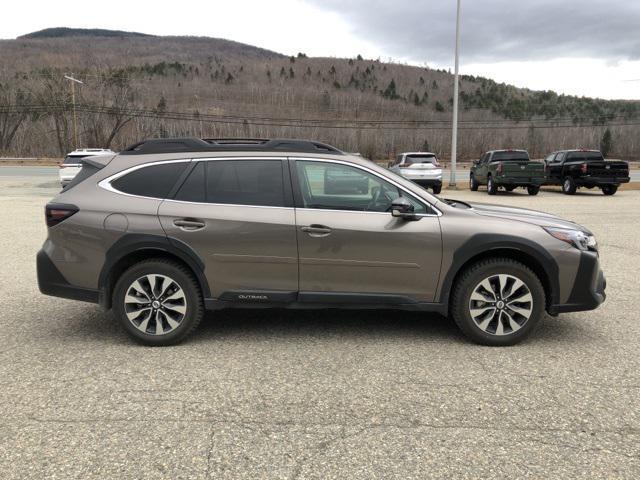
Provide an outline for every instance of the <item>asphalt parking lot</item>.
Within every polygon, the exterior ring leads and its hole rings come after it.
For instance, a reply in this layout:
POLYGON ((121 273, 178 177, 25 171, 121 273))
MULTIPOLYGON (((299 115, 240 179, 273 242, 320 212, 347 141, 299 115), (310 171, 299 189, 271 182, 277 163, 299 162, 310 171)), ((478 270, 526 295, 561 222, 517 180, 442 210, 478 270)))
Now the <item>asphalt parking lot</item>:
POLYGON ((599 310, 545 318, 527 342, 511 348, 487 348, 468 343, 446 319, 408 312, 234 311, 211 314, 187 343, 171 348, 145 348, 132 343, 115 322, 97 306, 41 296, 36 285, 35 256, 46 235, 42 207, 55 191, 55 176, 3 177, 0 171, 0 220, 1 224, 0 315, 0 479, 82 478, 216 479, 237 478, 355 478, 640 478, 640 243, 640 190, 626 190, 607 198, 598 191, 569 196, 543 191, 536 197, 516 192, 489 198, 484 192, 446 192, 446 197, 527 207, 552 212, 587 225, 597 235, 608 284, 606 303, 599 310))

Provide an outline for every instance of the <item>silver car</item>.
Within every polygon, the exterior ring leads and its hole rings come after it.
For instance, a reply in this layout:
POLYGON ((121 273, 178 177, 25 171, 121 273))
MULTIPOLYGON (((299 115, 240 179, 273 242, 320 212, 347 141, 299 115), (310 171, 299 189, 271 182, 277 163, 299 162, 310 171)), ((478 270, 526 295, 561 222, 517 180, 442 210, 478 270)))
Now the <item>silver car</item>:
POLYGON ((398 155, 395 160, 389 167, 391 171, 426 188, 431 188, 435 194, 440 194, 442 186, 442 169, 434 153, 426 152, 406 152, 398 155))
POLYGON ((109 149, 91 148, 87 148, 85 149, 77 149, 67 154, 64 160, 59 165, 59 178, 61 186, 65 187, 69 183, 70 183, 79 172, 81 168, 81 159, 101 155, 113 155, 116 153, 109 149))
POLYGON ((437 313, 450 316, 470 339, 486 345, 512 345, 526 337, 543 315, 594 309, 605 300, 605 279, 599 265, 597 242, 587 228, 548 214, 528 210, 439 199, 412 182, 369 161, 317 142, 297 140, 203 140, 190 138, 149 140, 132 146, 116 155, 84 159, 81 173, 45 207, 48 236, 37 258, 38 285, 44 294, 98 303, 112 312, 134 339, 150 345, 168 345, 182 340, 197 327, 205 311, 226 308, 343 308, 398 309, 437 313))

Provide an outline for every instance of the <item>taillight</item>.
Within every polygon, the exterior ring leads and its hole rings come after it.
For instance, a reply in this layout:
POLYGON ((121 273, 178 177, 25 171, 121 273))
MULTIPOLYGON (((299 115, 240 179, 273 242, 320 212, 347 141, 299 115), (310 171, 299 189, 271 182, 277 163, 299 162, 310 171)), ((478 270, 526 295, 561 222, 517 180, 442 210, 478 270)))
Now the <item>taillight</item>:
POLYGON ((581 165, 581 172, 583 173, 587 173, 587 165, 588 164, 584 163, 582 164, 581 165))
POLYGON ((497 165, 496 172, 498 173, 502 173, 503 169, 503 164, 501 163, 497 165))
POLYGON ((47 227, 52 227, 62 222, 70 217, 80 210, 76 206, 72 205, 54 204, 47 204, 45 208, 45 218, 47 227))
POLYGON ((440 163, 436 160, 435 162, 434 160, 434 166, 436 167, 440 167, 440 163))

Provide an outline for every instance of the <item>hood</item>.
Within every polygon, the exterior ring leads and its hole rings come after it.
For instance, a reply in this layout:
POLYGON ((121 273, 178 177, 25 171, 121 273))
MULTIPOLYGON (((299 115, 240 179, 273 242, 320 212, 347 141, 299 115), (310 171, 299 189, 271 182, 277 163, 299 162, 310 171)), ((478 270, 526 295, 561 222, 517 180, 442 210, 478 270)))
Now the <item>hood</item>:
POLYGON ((577 223, 567 220, 561 218, 551 214, 534 210, 505 206, 480 203, 468 203, 476 214, 480 215, 496 217, 529 223, 543 227, 551 227, 573 229, 580 230, 587 233, 591 233, 588 229, 577 223))

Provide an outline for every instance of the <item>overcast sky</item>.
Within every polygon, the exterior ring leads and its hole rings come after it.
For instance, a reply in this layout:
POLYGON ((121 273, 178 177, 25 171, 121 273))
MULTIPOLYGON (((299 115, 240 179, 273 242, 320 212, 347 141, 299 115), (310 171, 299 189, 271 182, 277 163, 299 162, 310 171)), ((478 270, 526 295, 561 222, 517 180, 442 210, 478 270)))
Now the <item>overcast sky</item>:
MULTIPOLYGON (((11 38, 43 28, 59 26, 129 30, 161 35, 201 35, 231 39, 289 54, 301 51, 311 56, 351 57, 360 54, 368 58, 378 58, 447 69, 452 67, 455 23, 455 0, 207 0, 183 0, 167 4, 116 0, 98 3, 85 0, 68 0, 63 2, 23 0, 19 2, 4 2, 0 18, 0 37, 11 38)), ((640 0, 462 0, 461 73, 488 76, 498 81, 535 89, 552 89, 562 93, 607 98, 640 99, 640 0)))

